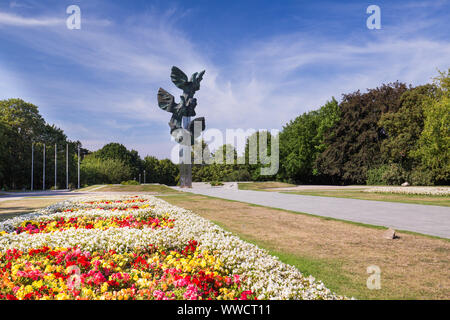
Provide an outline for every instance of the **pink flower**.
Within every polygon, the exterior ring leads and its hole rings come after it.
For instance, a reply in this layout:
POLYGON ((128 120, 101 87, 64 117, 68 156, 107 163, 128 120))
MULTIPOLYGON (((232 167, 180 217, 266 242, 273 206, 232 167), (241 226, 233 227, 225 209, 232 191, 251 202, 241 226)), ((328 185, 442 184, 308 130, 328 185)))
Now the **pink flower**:
POLYGON ((155 290, 153 293, 153 295, 156 299, 157 300, 163 300, 165 296, 165 293, 163 291, 159 290, 155 290))
POLYGON ((186 291, 183 295, 184 299, 189 300, 197 300, 198 298, 198 289, 196 285, 192 284, 189 284, 186 291))

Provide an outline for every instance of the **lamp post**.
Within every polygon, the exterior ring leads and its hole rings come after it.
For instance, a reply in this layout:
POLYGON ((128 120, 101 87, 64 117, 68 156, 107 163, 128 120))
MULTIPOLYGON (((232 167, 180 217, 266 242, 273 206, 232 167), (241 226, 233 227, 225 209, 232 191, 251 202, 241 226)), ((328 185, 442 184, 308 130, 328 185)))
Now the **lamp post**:
POLYGON ((69 189, 69 172, 68 167, 69 169, 68 162, 68 145, 66 142, 66 189, 69 189))
POLYGON ((33 191, 34 179, 34 142, 32 142, 32 149, 31 166, 31 191, 33 191))
POLYGON ((78 143, 78 166, 77 171, 78 177, 78 181, 76 182, 78 182, 77 186, 79 190, 80 188, 80 146, 78 143))
POLYGON ((55 162, 54 173, 55 177, 54 182, 54 187, 56 191, 57 187, 57 145, 55 142, 55 162))
POLYGON ((44 142, 43 155, 43 189, 45 192, 45 167, 46 157, 45 153, 46 149, 46 145, 44 142))
POLYGON ((144 184, 146 184, 146 170, 143 171, 144 175, 144 184))

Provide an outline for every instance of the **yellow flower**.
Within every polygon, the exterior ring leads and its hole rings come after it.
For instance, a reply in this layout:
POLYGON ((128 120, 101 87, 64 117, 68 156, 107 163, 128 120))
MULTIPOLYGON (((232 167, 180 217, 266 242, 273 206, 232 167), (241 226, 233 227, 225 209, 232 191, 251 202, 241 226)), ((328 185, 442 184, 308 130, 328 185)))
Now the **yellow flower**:
POLYGON ((107 291, 108 289, 108 283, 106 282, 104 282, 101 287, 101 292, 103 293, 107 291))

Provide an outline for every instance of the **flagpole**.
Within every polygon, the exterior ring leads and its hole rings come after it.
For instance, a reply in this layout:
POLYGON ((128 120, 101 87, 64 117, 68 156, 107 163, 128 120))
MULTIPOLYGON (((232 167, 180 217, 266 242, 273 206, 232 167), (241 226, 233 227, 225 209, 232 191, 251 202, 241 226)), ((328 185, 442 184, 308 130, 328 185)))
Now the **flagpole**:
POLYGON ((31 167, 31 191, 33 191, 34 179, 34 142, 32 142, 32 150, 31 167))
POLYGON ((46 149, 46 145, 44 142, 43 155, 43 189, 45 192, 45 165, 46 157, 45 153, 46 149))
POLYGON ((68 167, 68 145, 66 142, 66 189, 69 189, 69 178, 68 173, 69 175, 68 170, 69 172, 68 167))
POLYGON ((54 167, 55 171, 55 182, 54 187, 56 191, 57 187, 57 145, 55 142, 55 169, 54 167))

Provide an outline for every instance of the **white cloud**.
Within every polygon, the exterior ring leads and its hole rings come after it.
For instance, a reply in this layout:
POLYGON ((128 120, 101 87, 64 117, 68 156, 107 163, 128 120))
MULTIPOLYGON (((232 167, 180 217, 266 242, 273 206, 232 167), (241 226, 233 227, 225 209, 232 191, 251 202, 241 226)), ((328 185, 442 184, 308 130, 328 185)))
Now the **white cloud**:
POLYGON ((0 12, 0 25, 12 26, 23 27, 28 27, 49 26, 62 25, 65 21, 64 19, 48 17, 32 18, 27 17, 23 17, 10 13, 0 12))
MULTIPOLYGON (((171 65, 177 65, 188 74, 205 69, 206 73, 200 90, 197 94, 198 101, 197 116, 206 116, 207 128, 279 129, 290 120, 304 112, 319 107, 333 96, 339 99, 341 94, 378 86, 383 83, 397 80, 415 84, 427 83, 436 73, 436 68, 444 69, 449 68, 450 46, 448 42, 415 36, 410 33, 405 37, 400 27, 353 42, 329 38, 317 39, 301 33, 283 35, 248 43, 245 48, 236 48, 229 65, 214 64, 188 37, 173 26, 170 14, 145 20, 151 23, 144 25, 125 23, 119 26, 109 23, 99 24, 77 31, 69 31, 64 28, 52 28, 43 33, 35 28, 24 34, 20 29, 7 30, 17 39, 31 48, 47 55, 65 59, 75 66, 74 73, 78 73, 78 68, 89 75, 90 81, 66 81, 66 75, 48 78, 45 74, 34 75, 22 74, 22 79, 28 79, 34 95, 42 101, 41 91, 50 96, 47 104, 76 106, 94 118, 101 114, 96 125, 86 124, 83 130, 72 129, 65 124, 62 128, 69 131, 74 140, 78 133, 88 147, 101 147, 102 143, 117 141, 136 146, 143 156, 147 153, 168 156, 171 148, 168 125, 163 131, 154 128, 154 124, 166 125, 171 115, 157 108, 156 93, 160 85, 178 98, 181 92, 171 84, 169 77, 171 65), (124 136, 124 131, 140 128, 141 136, 124 136)), ((30 19, 8 15, 9 24, 31 25, 30 19)), ((84 120, 71 119, 73 123, 84 120)), ((49 108, 44 103, 41 108, 49 108)))

